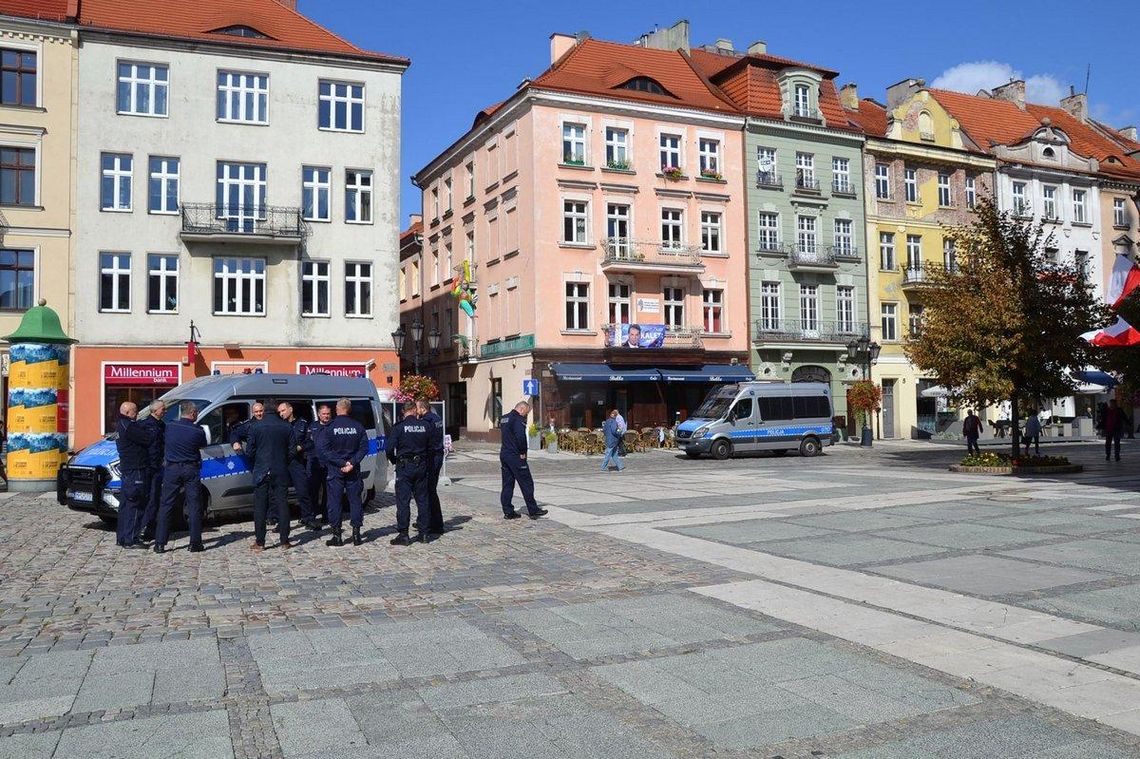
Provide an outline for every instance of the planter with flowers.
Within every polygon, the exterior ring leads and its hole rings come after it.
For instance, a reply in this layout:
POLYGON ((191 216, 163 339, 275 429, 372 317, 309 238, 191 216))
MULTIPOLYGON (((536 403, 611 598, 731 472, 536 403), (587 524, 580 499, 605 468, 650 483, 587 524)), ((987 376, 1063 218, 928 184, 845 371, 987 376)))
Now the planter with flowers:
POLYGON ((1071 463, 1067 457, 1059 456, 1023 456, 1011 457, 1008 453, 990 452, 967 455, 960 464, 951 465, 949 469, 955 472, 1002 475, 1021 474, 1059 474, 1083 472, 1083 466, 1071 463))
POLYGON ((684 174, 682 168, 675 166, 662 166, 661 173, 665 178, 676 181, 684 178, 684 174))
POLYGON ((722 181, 723 177, 721 173, 715 170, 703 169, 700 173, 700 178, 708 180, 718 181, 722 181))
POLYGON ((412 402, 422 400, 430 402, 439 399, 440 395, 439 389, 434 380, 427 376, 412 374, 402 378, 400 384, 395 393, 395 400, 400 403, 412 402))

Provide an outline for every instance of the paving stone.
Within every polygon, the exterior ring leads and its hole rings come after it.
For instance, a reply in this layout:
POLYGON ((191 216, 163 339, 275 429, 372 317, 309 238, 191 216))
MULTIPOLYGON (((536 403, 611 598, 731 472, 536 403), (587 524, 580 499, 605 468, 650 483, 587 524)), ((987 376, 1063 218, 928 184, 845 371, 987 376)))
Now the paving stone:
POLYGON ((698 732, 719 746, 731 749, 748 749, 793 739, 825 735, 845 731, 857 727, 859 723, 831 710, 816 705, 810 708, 800 707, 752 715, 720 722, 707 723, 696 728, 698 732))
POLYGON ((1049 537, 1036 533, 987 525, 965 523, 926 525, 877 533, 882 537, 930 544, 947 548, 966 549, 975 549, 1038 542, 1049 537))
POLYGON ((224 710, 187 714, 174 714, 71 728, 64 731, 56 751, 55 757, 82 757, 86 759, 153 759, 159 746, 163 755, 185 759, 231 759, 235 751, 230 738, 228 721, 224 710))
POLYGON ((1024 605, 1050 612, 1073 616, 1083 619, 1105 624, 1117 625, 1128 630, 1140 630, 1140 585, 1136 583, 1109 588, 1051 595, 1047 598, 1025 601, 1024 605))
POLYGON ((765 545, 764 550, 779 555, 834 566, 843 566, 892 561, 926 555, 941 553, 943 549, 932 546, 926 546, 867 535, 847 534, 839 536, 782 542, 765 545))
POLYGON ((0 759, 52 759, 53 754, 60 737, 60 731, 16 734, 6 737, 0 737, 0 759))
POLYGON ((1024 558, 1126 575, 1140 575, 1140 544, 1135 544, 1093 539, 1089 539, 1038 547, 1003 551, 1005 555, 1020 558, 1024 558))
POLYGON ((681 527, 670 530, 676 533, 736 545, 742 545, 767 541, 807 537, 832 533, 831 531, 772 519, 757 519, 714 525, 705 525, 693 527, 681 527))
POLYGON ((1011 593, 1080 584, 1106 578, 1107 574, 1077 569, 1045 566, 1038 564, 993 556, 963 556, 926 561, 875 567, 874 571, 880 574, 933 586, 988 596, 998 596, 1011 593))
POLYGON ((852 532, 862 532, 898 528, 930 523, 929 519, 876 510, 866 509, 857 511, 807 516, 798 516, 788 519, 788 523, 852 532))
POLYGON ((1050 511, 1052 512, 1021 514, 999 518, 985 523, 1010 528, 1035 529, 1059 535, 1081 536, 1107 532, 1114 532, 1131 528, 1124 520, 1090 515, 1086 512, 1050 511))
POLYGON ((270 707, 275 731, 286 759, 305 756, 317 752, 363 748, 368 743, 347 704, 342 699, 321 699, 316 700, 274 704, 270 707))

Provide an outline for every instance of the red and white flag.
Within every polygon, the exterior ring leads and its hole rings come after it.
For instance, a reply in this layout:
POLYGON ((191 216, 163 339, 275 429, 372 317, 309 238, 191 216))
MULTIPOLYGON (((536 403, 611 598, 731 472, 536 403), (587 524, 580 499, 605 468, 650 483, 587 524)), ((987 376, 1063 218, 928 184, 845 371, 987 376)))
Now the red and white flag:
POLYGON ((1102 329, 1084 333, 1080 336, 1092 345, 1100 347, 1126 347, 1140 345, 1140 332, 1118 316, 1116 323, 1102 329))
POLYGON ((1106 292, 1105 299, 1112 309, 1118 308, 1128 295, 1140 285, 1140 268, 1130 259, 1124 255, 1117 253, 1106 292))

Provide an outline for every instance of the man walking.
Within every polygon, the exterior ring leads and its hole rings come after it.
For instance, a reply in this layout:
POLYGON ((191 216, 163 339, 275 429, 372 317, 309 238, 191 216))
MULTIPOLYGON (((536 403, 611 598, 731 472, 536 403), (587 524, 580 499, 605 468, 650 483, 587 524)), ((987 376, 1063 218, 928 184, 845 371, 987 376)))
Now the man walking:
POLYGON ((980 454, 980 449, 978 442, 982 429, 982 424, 980 419, 971 408, 964 419, 962 430, 967 442, 968 454, 980 454))
POLYGON ((137 405, 129 401, 121 404, 116 428, 117 434, 116 447, 118 451, 121 480, 117 526, 117 545, 124 548, 141 547, 141 542, 137 540, 137 526, 143 515, 148 495, 150 456, 150 448, 153 441, 153 429, 137 421, 137 405))
POLYGON ((297 498, 302 525, 311 530, 319 530, 312 507, 309 478, 309 461, 312 451, 312 442, 309 430, 309 421, 296 417, 291 403, 284 401, 277 406, 278 416, 291 427, 291 437, 288 464, 288 478, 291 483, 297 498))
POLYGON ((619 423, 619 413, 617 409, 613 409, 603 424, 603 432, 605 449, 603 461, 601 467, 601 471, 605 472, 609 470, 610 463, 614 464, 619 472, 625 468, 621 460, 620 449, 624 431, 619 423))
POLYGON ((314 523, 318 515, 322 516, 327 523, 329 519, 326 488, 327 470, 326 464, 321 458, 319 451, 319 438, 325 431, 332 421, 332 408, 326 404, 322 404, 318 409, 317 420, 309 426, 310 448, 308 477, 311 508, 314 514, 314 523))
POLYGON ((165 437, 165 423, 163 419, 166 408, 164 401, 156 400, 150 406, 150 413, 142 423, 151 429, 153 437, 149 450, 149 459, 146 507, 135 528, 136 540, 140 542, 153 539, 159 505, 160 506, 165 437))
POLYGON ((343 546, 342 527, 342 495, 346 496, 350 512, 353 545, 359 546, 363 542, 361 532, 363 517, 361 465, 368 452, 368 440, 365 428, 350 416, 351 401, 342 397, 336 404, 337 417, 318 438, 318 452, 327 465, 327 495, 332 537, 325 543, 330 546, 343 546))
POLYGON ((1116 461, 1120 461, 1120 445, 1124 422, 1123 413, 1116 400, 1112 398, 1103 414, 1103 427, 1105 438, 1105 445, 1106 461, 1109 461, 1114 453, 1116 461))
POLYGON ((1033 445, 1035 449, 1035 455, 1040 455, 1040 450, 1039 443, 1041 431, 1041 425, 1039 416, 1035 409, 1030 409, 1026 421, 1023 441, 1025 448, 1025 455, 1028 456, 1030 452, 1030 446, 1033 445))
POLYGON ((515 483, 519 484, 530 519, 536 519, 547 514, 547 510, 539 507, 534 497, 534 483, 527 461, 526 417, 530 410, 530 403, 521 400, 512 411, 502 417, 500 421, 501 438, 500 459, 502 480, 501 495, 501 504, 505 519, 517 519, 521 516, 514 508, 512 503, 515 483))
POLYGON ((294 430, 281 416, 270 416, 253 426, 247 441, 246 455, 251 459, 254 488, 254 505, 255 539, 250 548, 256 552, 262 552, 265 547, 267 513, 276 513, 281 548, 288 549, 293 547, 289 540, 290 522, 287 499, 287 492, 290 474, 290 462, 294 430))
POLYGON ((444 427, 442 419, 433 411, 428 401, 418 400, 416 404, 417 415, 428 427, 429 432, 426 486, 430 509, 430 519, 428 525, 428 532, 438 534, 444 532, 444 524, 438 490, 438 483, 445 457, 444 440, 444 427))
POLYGON ((406 546, 414 542, 409 538, 410 516, 410 500, 414 496, 417 507, 416 527, 417 531, 416 541, 426 543, 431 519, 428 487, 430 460, 430 437, 435 429, 432 424, 417 416, 417 403, 405 403, 403 407, 404 417, 391 430, 386 448, 386 455, 396 470, 395 491, 398 534, 389 542, 393 545, 406 546))
POLYGON ((202 512, 200 476, 201 460, 201 451, 207 444, 206 432, 196 424, 198 410, 195 404, 184 401, 180 407, 180 418, 167 424, 165 434, 165 462, 163 479, 161 507, 158 516, 154 553, 165 553, 169 532, 170 517, 180 493, 184 494, 190 533, 190 552, 200 552, 204 550, 202 542, 202 512))

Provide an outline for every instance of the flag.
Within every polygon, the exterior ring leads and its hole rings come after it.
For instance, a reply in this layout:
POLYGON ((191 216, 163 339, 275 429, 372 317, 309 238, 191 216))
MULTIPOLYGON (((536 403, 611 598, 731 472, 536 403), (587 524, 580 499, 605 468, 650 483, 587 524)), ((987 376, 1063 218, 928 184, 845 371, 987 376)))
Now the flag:
POLYGON ((1140 345, 1140 332, 1134 328, 1119 316, 1115 323, 1105 328, 1088 332, 1082 334, 1080 337, 1096 347, 1124 347, 1140 345))
POLYGON ((1118 308, 1128 295, 1140 285, 1140 268, 1124 254, 1117 254, 1113 267, 1106 292, 1105 300, 1113 309, 1118 308))

